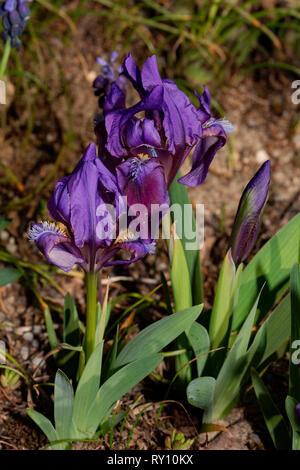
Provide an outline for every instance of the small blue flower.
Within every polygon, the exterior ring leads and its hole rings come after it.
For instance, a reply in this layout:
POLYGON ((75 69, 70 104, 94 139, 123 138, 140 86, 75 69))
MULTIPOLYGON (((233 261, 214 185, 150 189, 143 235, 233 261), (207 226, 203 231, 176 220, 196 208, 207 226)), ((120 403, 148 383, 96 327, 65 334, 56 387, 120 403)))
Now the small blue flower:
POLYGON ((21 46, 21 40, 20 38, 30 16, 30 11, 29 7, 25 1, 33 1, 31 0, 6 0, 0 7, 0 16, 2 17, 3 31, 2 35, 5 42, 7 41, 10 36, 11 40, 11 45, 19 50, 21 46))
POLYGON ((107 61, 101 57, 97 57, 96 61, 101 67, 101 73, 96 78, 93 83, 93 86, 95 90, 95 94, 99 97, 99 106, 103 108, 105 97, 110 90, 112 83, 116 82, 120 89, 125 92, 126 86, 126 80, 124 76, 120 75, 121 71, 121 67, 117 67, 115 63, 118 56, 118 52, 114 51, 111 54, 109 61, 107 61))

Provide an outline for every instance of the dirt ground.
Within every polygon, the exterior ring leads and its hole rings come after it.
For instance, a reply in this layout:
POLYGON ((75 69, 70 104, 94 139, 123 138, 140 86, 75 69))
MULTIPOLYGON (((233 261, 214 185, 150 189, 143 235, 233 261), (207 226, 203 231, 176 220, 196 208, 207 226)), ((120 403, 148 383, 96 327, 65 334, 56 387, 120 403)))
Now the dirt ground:
MULTIPOLYGON (((4 205, 30 194, 50 172, 70 130, 74 136, 72 149, 66 148, 55 176, 38 196, 9 211, 8 215, 13 221, 1 235, 1 243, 11 254, 29 262, 44 262, 35 247, 27 241, 28 222, 39 218, 56 179, 60 178, 76 164, 85 146, 93 139, 93 119, 97 112, 97 101, 92 92, 91 84, 99 70, 94 57, 109 55, 111 46, 101 39, 102 20, 82 18, 68 48, 55 37, 47 37, 47 41, 55 52, 55 60, 47 50, 42 50, 46 59, 40 73, 53 95, 53 99, 47 99, 45 94, 37 95, 34 87, 28 89, 26 99, 15 101, 16 85, 8 81, 9 101, 6 110, 6 123, 0 130, 1 161, 12 169, 22 185, 18 187, 5 183, 0 186, 0 203, 4 205), (32 128, 27 126, 31 108, 35 112, 32 128), (57 62, 61 65, 62 75, 58 75, 57 62)), ((227 149, 219 152, 204 183, 189 192, 192 202, 205 204, 205 242, 201 253, 207 306, 210 307, 220 263, 225 253, 231 226, 242 190, 263 161, 270 158, 272 165, 272 180, 269 199, 256 249, 268 240, 282 225, 300 210, 300 125, 294 126, 300 109, 291 102, 291 84, 293 77, 281 72, 269 70, 246 78, 237 84, 228 83, 215 92, 215 97, 226 112, 226 116, 235 126, 230 153, 227 149)), ((271 444, 252 393, 246 394, 240 408, 235 408, 226 421, 219 423, 227 428, 227 432, 198 434, 200 417, 197 409, 170 402, 158 413, 163 394, 155 378, 149 378, 122 399, 121 409, 128 410, 138 398, 140 402, 129 415, 122 432, 117 428, 113 436, 107 435, 104 441, 86 444, 76 444, 75 448, 101 449, 105 448, 124 449, 129 439, 128 449, 166 449, 166 439, 175 429, 194 441, 191 449, 269 449, 271 444), (135 420, 145 407, 136 425, 135 420)), ((22 281, 0 288, 0 339, 5 341, 9 351, 36 380, 43 383, 52 381, 55 370, 51 357, 45 361, 49 348, 42 310, 35 298, 22 281)), ((41 449, 48 441, 26 415, 27 406, 34 406, 51 416, 52 403, 48 387, 29 389, 21 379, 15 390, 0 386, 0 449, 41 449)), ((127 270, 114 270, 110 276, 127 276, 127 281, 116 281, 111 288, 111 296, 134 290, 146 294, 160 283, 160 270, 168 276, 168 260, 163 245, 157 253, 127 270)), ((62 293, 72 292, 80 312, 84 316, 84 292, 82 279, 58 275, 60 294, 51 284, 39 282, 39 290, 44 299, 59 307, 64 303, 62 293)), ((156 303, 140 315, 138 325, 142 327, 161 317, 159 305, 162 294, 153 295, 156 303)), ((285 381, 283 372, 275 367, 269 371, 270 380, 281 386, 285 381)), ((58 312, 54 318, 57 331, 61 330, 61 319, 58 312)), ((142 54, 138 43, 132 52, 139 60, 142 54)), ((24 67, 29 56, 23 55, 24 67)), ((119 305, 119 311, 124 310, 124 305, 119 305)), ((121 51, 121 57, 128 51, 121 51)))

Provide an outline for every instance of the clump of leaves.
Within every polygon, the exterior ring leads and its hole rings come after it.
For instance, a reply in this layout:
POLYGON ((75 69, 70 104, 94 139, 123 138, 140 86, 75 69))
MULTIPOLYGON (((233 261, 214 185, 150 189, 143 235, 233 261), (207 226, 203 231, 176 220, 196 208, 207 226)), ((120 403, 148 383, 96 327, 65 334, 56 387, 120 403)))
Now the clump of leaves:
POLYGON ((3 373, 1 374, 0 378, 0 382, 3 388, 9 388, 13 390, 19 387, 20 384, 19 375, 15 372, 13 370, 5 369, 3 373))
POLYGON ((186 439, 183 433, 178 433, 177 430, 173 430, 172 435, 165 438, 165 445, 166 449, 171 450, 189 450, 194 442, 195 438, 190 439, 186 439))

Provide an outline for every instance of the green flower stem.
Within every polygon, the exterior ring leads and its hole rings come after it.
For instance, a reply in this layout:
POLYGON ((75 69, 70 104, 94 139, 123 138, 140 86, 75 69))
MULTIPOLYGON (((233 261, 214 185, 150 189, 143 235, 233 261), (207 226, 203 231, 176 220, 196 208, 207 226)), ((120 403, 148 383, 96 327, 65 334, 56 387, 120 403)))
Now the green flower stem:
POLYGON ((86 280, 87 302, 87 314, 86 327, 85 350, 85 361, 87 362, 95 348, 95 339, 97 323, 97 302, 98 280, 98 273, 93 271, 86 274, 86 280))
POLYGON ((7 67, 7 65, 11 50, 11 39, 9 36, 5 44, 2 58, 0 66, 0 80, 2 79, 7 67))

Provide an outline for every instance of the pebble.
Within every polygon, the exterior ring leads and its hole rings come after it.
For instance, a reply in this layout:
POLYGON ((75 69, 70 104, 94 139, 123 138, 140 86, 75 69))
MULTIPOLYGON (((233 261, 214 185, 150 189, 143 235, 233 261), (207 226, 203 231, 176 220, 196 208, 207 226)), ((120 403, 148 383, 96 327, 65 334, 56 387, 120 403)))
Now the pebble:
POLYGON ((253 119, 248 119, 247 118, 246 123, 249 128, 254 128, 258 127, 257 125, 257 121, 253 119))
POLYGON ((15 329, 15 333, 19 335, 22 335, 26 333, 31 331, 31 327, 29 326, 23 326, 19 327, 15 329))
POLYGON ((256 161, 261 164, 265 162, 265 161, 270 159, 270 157, 266 151, 262 149, 261 149, 256 152, 256 161))
POLYGON ((39 335, 40 334, 42 330, 42 326, 40 325, 34 325, 33 328, 33 332, 35 335, 39 335))
POLYGON ((23 360, 27 360, 29 356, 29 348, 27 346, 23 346, 20 351, 20 353, 22 357, 23 360))
POLYGON ((168 269, 169 268, 167 264, 163 262, 158 262, 156 268, 159 271, 164 271, 168 269))
POLYGON ((0 235, 0 239, 3 241, 7 241, 9 238, 9 234, 6 230, 2 230, 4 231, 1 231, 0 235))
POLYGON ((54 142, 56 137, 55 136, 55 135, 50 133, 46 135, 46 139, 48 143, 52 143, 54 142))
POLYGON ((42 359, 42 357, 41 356, 37 356, 33 358, 32 362, 33 366, 37 367, 40 363, 42 359))
POLYGON ((25 310, 25 306, 20 304, 20 306, 19 304, 16 308, 16 313, 20 314, 24 312, 25 310))
POLYGON ((298 134, 294 136, 292 140, 293 140, 293 143, 296 149, 296 150, 300 150, 300 134, 298 134))
POLYGON ((87 76, 88 80, 92 83, 95 79, 97 77, 97 73, 95 71, 91 71, 89 72, 88 72, 87 76))
POLYGON ((7 251, 11 254, 15 254, 17 250, 17 247, 15 239, 12 237, 10 237, 6 246, 7 251))
POLYGON ((25 341, 32 342, 34 338, 33 334, 32 332, 28 332, 24 334, 23 337, 25 341))
POLYGON ((32 342, 32 346, 35 348, 38 348, 39 346, 39 341, 36 339, 35 338, 32 342))

